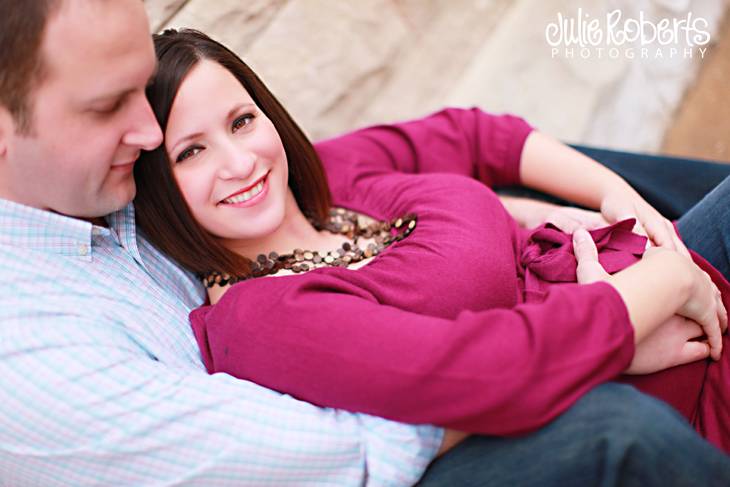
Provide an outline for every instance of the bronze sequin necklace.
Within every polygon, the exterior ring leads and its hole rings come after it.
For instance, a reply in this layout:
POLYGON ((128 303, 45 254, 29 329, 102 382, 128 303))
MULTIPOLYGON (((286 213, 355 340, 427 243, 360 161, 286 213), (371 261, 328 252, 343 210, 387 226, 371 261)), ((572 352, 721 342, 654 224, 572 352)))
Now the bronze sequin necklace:
POLYGON ((260 255, 251 263, 251 276, 232 277, 218 272, 209 272, 203 279, 204 285, 209 288, 217 285, 222 286, 249 279, 274 274, 283 269, 299 273, 316 268, 329 266, 336 267, 345 267, 378 254, 392 243, 401 240, 410 234, 416 226, 417 217, 414 213, 387 221, 374 221, 367 223, 359 219, 357 213, 341 208, 331 208, 327 222, 320 226, 310 219, 310 221, 317 230, 326 230, 331 233, 345 235, 350 241, 345 242, 338 248, 323 255, 316 251, 296 249, 291 253, 280 255, 275 252, 260 255), (374 243, 370 243, 363 249, 358 246, 359 238, 374 239, 374 243))

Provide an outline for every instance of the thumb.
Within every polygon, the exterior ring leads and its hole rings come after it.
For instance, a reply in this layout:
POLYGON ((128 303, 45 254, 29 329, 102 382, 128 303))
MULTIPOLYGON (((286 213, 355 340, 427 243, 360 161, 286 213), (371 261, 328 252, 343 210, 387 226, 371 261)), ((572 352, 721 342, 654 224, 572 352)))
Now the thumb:
POLYGON ((589 233, 584 229, 578 229, 573 234, 573 241, 574 253, 578 264, 576 270, 578 283, 590 283, 606 279, 609 275, 603 268, 598 259, 598 252, 595 244, 589 233))
POLYGON ((681 351, 676 365, 681 365, 705 359, 710 357, 710 346, 706 343, 702 341, 687 341, 684 345, 681 351))

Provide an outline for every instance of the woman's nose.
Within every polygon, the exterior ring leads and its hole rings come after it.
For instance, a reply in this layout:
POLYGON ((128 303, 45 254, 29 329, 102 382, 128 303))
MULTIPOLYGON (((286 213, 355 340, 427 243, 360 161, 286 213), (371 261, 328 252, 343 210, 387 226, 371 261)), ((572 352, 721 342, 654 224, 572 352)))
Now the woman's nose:
POLYGON ((255 169, 256 155, 250 151, 244 150, 232 143, 220 154, 223 160, 220 161, 219 172, 220 179, 235 179, 248 180, 253 174, 255 169))

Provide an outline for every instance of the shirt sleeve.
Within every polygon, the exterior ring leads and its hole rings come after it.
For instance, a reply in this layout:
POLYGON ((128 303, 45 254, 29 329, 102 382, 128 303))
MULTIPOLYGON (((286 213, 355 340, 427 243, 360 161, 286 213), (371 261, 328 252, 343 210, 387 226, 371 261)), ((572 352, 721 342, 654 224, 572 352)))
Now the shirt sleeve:
POLYGON ((542 304, 522 304, 510 309, 494 309, 476 312, 464 311, 452 320, 417 314, 377 303, 371 292, 352 283, 352 270, 332 269, 327 274, 312 270, 307 276, 287 276, 243 282, 233 286, 217 304, 192 311, 191 320, 209 372, 224 371, 320 405, 358 411, 411 423, 431 423, 471 432, 494 435, 520 434, 536 429, 562 413, 582 395, 596 385, 616 377, 628 366, 634 353, 633 332, 624 303, 617 292, 605 282, 587 285, 567 284, 553 287, 542 304))
POLYGON ((439 428, 398 424, 378 418, 320 408, 224 374, 210 375, 160 363, 143 351, 122 326, 91 321, 87 317, 50 315, 29 320, 22 314, 5 308, 0 326, 0 400, 3 409, 0 418, 0 475, 4 485, 80 486, 93 485, 200 485, 213 486, 264 485, 358 486, 365 485, 410 485, 416 482, 439 447, 442 433, 439 428))
POLYGON ((449 108, 432 114, 424 118, 395 124, 373 126, 317 143, 315 147, 324 165, 333 194, 345 193, 361 178, 386 172, 423 173, 451 173, 474 177, 490 187, 520 184, 519 169, 522 151, 526 139, 533 128, 521 118, 511 115, 493 115, 476 108, 467 109, 449 108))

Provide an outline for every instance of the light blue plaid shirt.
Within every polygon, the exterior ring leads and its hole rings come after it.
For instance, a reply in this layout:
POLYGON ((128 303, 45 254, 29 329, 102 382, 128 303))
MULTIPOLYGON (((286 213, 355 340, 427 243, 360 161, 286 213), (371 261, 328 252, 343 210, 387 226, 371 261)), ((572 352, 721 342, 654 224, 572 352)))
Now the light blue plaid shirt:
POLYGON ((203 301, 204 293, 199 284, 135 233, 133 206, 107 217, 109 229, 0 199, 0 435, 0 485, 6 486, 221 485, 407 485, 415 483, 435 454, 443 435, 440 428, 399 424, 374 417, 318 407, 223 374, 206 374, 188 320, 188 312, 203 301))

